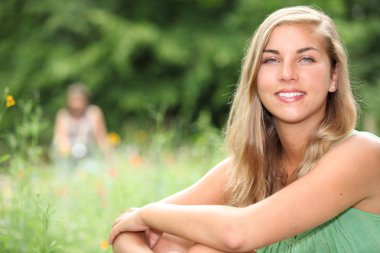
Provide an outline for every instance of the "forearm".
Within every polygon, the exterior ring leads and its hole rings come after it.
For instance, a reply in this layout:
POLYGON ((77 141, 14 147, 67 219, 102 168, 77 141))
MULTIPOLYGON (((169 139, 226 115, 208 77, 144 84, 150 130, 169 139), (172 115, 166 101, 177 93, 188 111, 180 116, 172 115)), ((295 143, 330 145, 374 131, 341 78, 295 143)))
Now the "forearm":
POLYGON ((161 231, 171 234, 220 250, 228 252, 238 252, 240 246, 243 239, 238 232, 238 228, 242 225, 238 223, 242 220, 238 218, 241 209, 227 206, 190 206, 174 205, 159 203, 154 203, 144 207, 138 212, 142 223, 149 227, 152 227, 161 231))

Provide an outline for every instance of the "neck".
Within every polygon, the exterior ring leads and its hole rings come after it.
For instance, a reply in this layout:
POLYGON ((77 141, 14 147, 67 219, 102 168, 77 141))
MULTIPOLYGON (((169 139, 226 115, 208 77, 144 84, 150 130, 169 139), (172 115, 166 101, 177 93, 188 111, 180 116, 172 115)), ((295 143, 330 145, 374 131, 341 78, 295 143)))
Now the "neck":
POLYGON ((307 143, 315 125, 309 127, 305 127, 305 125, 287 124, 282 123, 280 124, 275 124, 276 130, 278 134, 281 143, 282 149, 282 159, 284 167, 284 171, 289 177, 300 164, 304 157, 307 143))
POLYGON ((73 118, 78 119, 82 118, 85 114, 86 113, 86 109, 74 109, 68 108, 68 109, 70 113, 73 118))

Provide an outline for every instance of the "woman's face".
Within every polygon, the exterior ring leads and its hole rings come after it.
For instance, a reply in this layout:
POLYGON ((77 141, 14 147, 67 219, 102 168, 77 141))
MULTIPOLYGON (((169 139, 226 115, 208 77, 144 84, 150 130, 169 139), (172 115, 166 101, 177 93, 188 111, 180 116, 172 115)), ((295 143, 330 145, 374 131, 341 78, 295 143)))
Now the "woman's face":
POLYGON ((267 110, 272 114, 275 124, 282 123, 294 124, 304 122, 308 122, 312 124, 316 124, 322 120, 325 114, 325 110, 328 92, 334 92, 336 88, 337 75, 336 70, 331 68, 330 60, 324 48, 322 39, 312 24, 281 24, 274 29, 264 50, 262 57, 257 79, 258 94, 262 103, 267 110))
POLYGON ((88 104, 87 97, 84 95, 80 93, 72 93, 71 95, 70 93, 67 99, 67 103, 68 107, 73 115, 78 117, 82 115, 85 111, 88 104))

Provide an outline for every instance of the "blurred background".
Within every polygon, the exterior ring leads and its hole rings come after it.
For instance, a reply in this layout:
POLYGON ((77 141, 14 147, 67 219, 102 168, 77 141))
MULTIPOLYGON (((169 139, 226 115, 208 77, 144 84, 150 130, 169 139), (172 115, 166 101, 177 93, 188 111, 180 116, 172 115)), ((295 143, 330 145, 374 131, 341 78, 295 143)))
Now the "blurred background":
MULTIPOLYGON (((122 137, 134 133, 136 129, 149 129, 156 113, 160 114, 165 125, 177 127, 183 133, 192 133, 197 130, 193 125, 202 113, 208 116, 211 125, 220 128, 224 125, 229 108, 229 102, 240 72, 241 59, 248 40, 260 21, 269 13, 281 7, 301 4, 318 6, 335 20, 349 53, 352 79, 362 110, 359 127, 377 132, 380 122, 379 98, 380 90, 380 49, 378 42, 380 38, 380 2, 376 0, 319 0, 314 1, 282 0, 259 1, 245 0, 171 0, 159 1, 149 0, 135 1, 113 0, 104 1, 88 0, 37 0, 5 0, 0 3, 0 92, 8 86, 11 95, 21 103, 27 99, 34 99, 41 108, 40 130, 44 133, 39 140, 46 143, 50 142, 55 114, 65 103, 66 87, 73 82, 79 81, 87 84, 91 94, 91 102, 103 108, 109 130, 119 133, 122 137)), ((20 113, 9 110, 0 123, 1 134, 14 127, 14 119, 20 117, 20 113)))
POLYGON ((0 5, 0 243, 0 252, 60 252, 64 253, 91 252, 113 252, 106 242, 110 226, 117 215, 129 207, 142 205, 162 198, 191 184, 224 157, 222 134, 229 109, 231 97, 240 74, 241 62, 247 43, 260 22, 271 12, 281 7, 297 5, 316 5, 334 19, 348 51, 352 82, 361 110, 358 128, 379 134, 380 126, 380 0, 265 0, 106 0, 1 0, 0 5), (81 163, 54 164, 51 153, 55 117, 59 109, 65 107, 67 87, 74 82, 85 83, 90 93, 90 102, 103 110, 109 141, 113 146, 112 157, 91 160, 81 163))

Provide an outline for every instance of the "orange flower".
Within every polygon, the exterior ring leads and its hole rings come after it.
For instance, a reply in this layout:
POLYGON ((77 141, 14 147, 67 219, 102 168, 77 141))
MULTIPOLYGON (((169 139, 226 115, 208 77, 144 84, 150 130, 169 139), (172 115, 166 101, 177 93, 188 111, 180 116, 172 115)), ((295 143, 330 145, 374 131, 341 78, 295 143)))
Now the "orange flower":
POLYGON ((17 174, 18 178, 22 180, 25 178, 25 172, 22 170, 20 170, 17 174))
POLYGON ((142 161, 142 157, 140 155, 136 154, 135 154, 131 156, 130 159, 130 163, 135 167, 139 167, 141 165, 142 161))
POLYGON ((111 177, 116 177, 118 175, 118 171, 114 168, 109 168, 108 171, 108 176, 111 177))
POLYGON ((175 160, 172 154, 166 154, 164 157, 165 164, 168 166, 170 166, 174 164, 175 160))
POLYGON ((64 186, 60 187, 56 190, 57 195, 60 197, 67 197, 69 192, 68 193, 68 188, 67 188, 64 186))
POLYGON ((108 242, 106 240, 102 240, 100 243, 101 248, 104 250, 106 250, 109 246, 108 242))
POLYGON ((15 105, 16 103, 16 102, 13 97, 14 96, 8 95, 7 94, 6 101, 6 107, 11 107, 15 105))
POLYGON ((120 144, 120 136, 118 134, 114 132, 110 132, 109 134, 108 132, 108 139, 110 143, 114 146, 116 146, 120 144))

